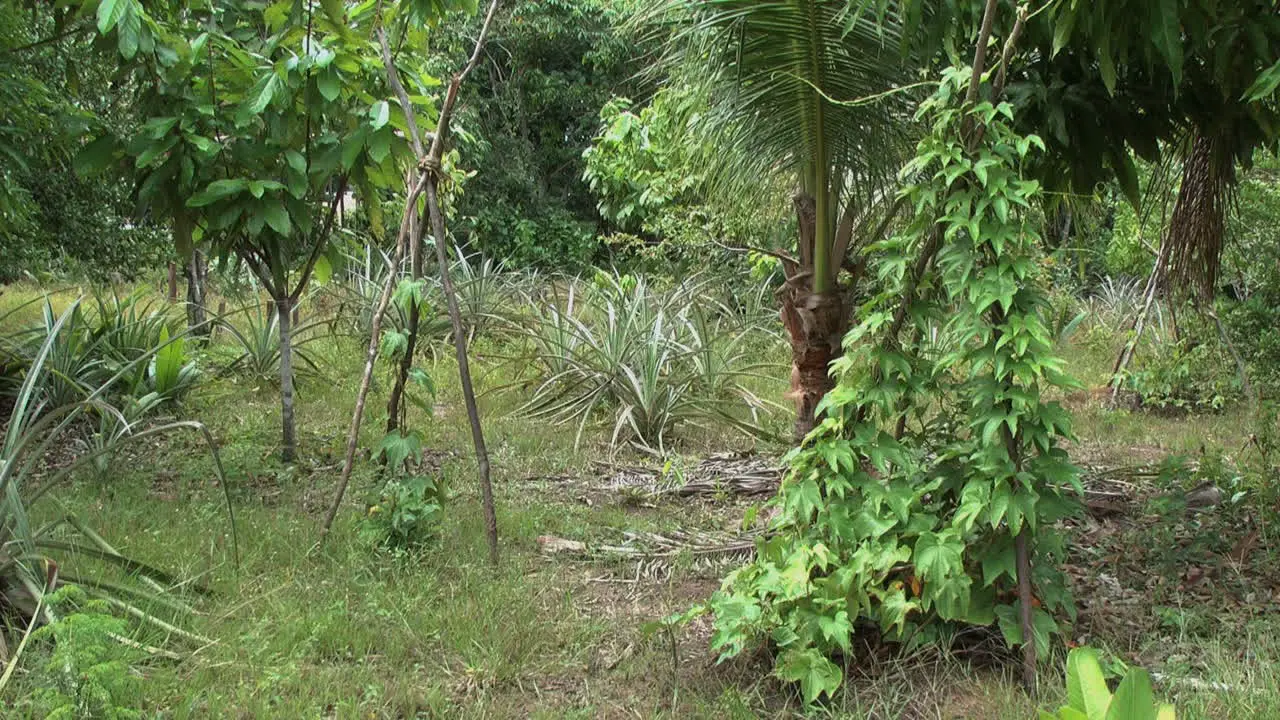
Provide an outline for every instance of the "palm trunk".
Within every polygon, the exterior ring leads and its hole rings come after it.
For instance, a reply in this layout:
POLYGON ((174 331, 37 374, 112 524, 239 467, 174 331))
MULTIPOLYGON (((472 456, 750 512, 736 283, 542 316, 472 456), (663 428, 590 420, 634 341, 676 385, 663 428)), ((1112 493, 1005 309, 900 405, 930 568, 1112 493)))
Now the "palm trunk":
POLYGON ((293 463, 296 458, 296 443, 294 417, 294 403, 291 336, 292 328, 291 299, 286 295, 275 299, 275 308, 277 313, 280 343, 280 364, 282 437, 281 458, 284 463, 293 463))
MULTIPOLYGON (((796 403, 795 439, 800 442, 817 424, 816 408, 822 397, 836 384, 829 372, 830 363, 842 353, 842 339, 848 324, 842 297, 835 288, 830 267, 820 267, 818 247, 826 242, 820 231, 820 214, 811 196, 801 193, 795 200, 799 227, 800 267, 791 268, 782 297, 781 319, 790 339, 793 359, 790 396, 796 403), (828 280, 819 282, 819 274, 828 280)), ((826 264, 830 266, 831 258, 825 256, 826 264)))
POLYGON ((800 442, 817 424, 816 407, 823 396, 836 385, 829 371, 830 363, 841 355, 841 340, 847 328, 842 298, 837 292, 817 293, 802 287, 784 297, 782 312, 783 322, 789 334, 793 359, 791 396, 796 402, 795 438, 800 442))

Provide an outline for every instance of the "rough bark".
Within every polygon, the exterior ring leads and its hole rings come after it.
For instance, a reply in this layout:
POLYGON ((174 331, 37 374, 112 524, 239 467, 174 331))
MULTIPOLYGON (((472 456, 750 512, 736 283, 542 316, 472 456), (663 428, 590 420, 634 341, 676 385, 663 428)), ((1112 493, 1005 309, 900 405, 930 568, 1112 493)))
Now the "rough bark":
POLYGON ((289 297, 283 296, 274 300, 277 314, 280 344, 280 370, 282 435, 281 458, 284 463, 293 463, 296 458, 296 444, 294 414, 294 401, 292 363, 292 345, 291 341, 292 325, 291 301, 289 297))
POLYGON ((794 198, 798 224, 799 263, 783 263, 788 276, 780 294, 782 323, 788 334, 792 352, 791 388, 788 395, 796 405, 795 439, 800 442, 817 424, 816 408, 821 399, 836 384, 828 371, 830 362, 841 354, 841 342, 848 323, 843 301, 838 292, 817 293, 813 291, 812 246, 816 238, 814 201, 811 196, 799 192, 794 198))
POLYGON ((167 295, 169 302, 176 302, 177 298, 177 269, 175 261, 169 261, 167 269, 167 295))
POLYGON ((801 441, 817 424, 816 407, 823 396, 836 385, 829 371, 830 362, 840 355, 842 338, 848 327, 842 299, 838 293, 814 293, 806 287, 783 295, 782 319, 789 336, 792 350, 792 386, 791 395, 796 404, 795 437, 801 441))

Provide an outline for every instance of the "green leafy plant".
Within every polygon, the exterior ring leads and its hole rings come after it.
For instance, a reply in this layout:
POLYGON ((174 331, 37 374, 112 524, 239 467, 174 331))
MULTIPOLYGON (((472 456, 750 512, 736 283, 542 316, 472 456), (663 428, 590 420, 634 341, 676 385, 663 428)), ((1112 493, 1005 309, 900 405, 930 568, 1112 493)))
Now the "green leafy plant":
POLYGON ((107 402, 116 386, 151 359, 148 353, 94 384, 77 384, 80 395, 59 405, 46 389, 52 374, 46 366, 64 341, 62 333, 77 333, 74 322, 80 316, 80 300, 75 301, 49 324, 49 333, 32 355, 8 416, 0 449, 0 603, 24 616, 50 621, 49 613, 41 611, 47 589, 60 577, 110 597, 139 620, 158 624, 174 637, 204 640, 167 622, 157 620, 135 604, 141 598, 186 613, 191 609, 164 588, 183 584, 169 573, 121 555, 93 530, 68 513, 37 528, 30 525, 29 509, 38 503, 52 501, 51 492, 100 457, 112 454, 123 445, 182 430, 199 432, 210 452, 226 500, 234 554, 237 546, 230 492, 212 436, 202 424, 190 420, 157 424, 131 421, 131 417, 146 409, 121 410, 107 402), (134 575, 142 587, 115 584, 94 574, 78 577, 62 562, 63 571, 42 583, 47 568, 64 555, 102 561, 134 575), (68 462, 50 463, 50 455, 73 439, 86 418, 96 416, 106 423, 91 447, 68 462))
POLYGON ((421 475, 394 478, 387 482, 378 501, 369 507, 358 532, 364 540, 378 547, 399 552, 407 551, 431 542, 437 535, 442 517, 443 489, 439 480, 421 475))
POLYGON ((1144 407, 1165 411, 1221 411, 1228 403, 1241 397, 1240 384, 1229 356, 1215 343, 1192 343, 1184 341, 1152 343, 1139 354, 1134 368, 1126 380, 1126 386, 1135 392, 1144 407))
POLYGON ((199 377, 199 371, 194 361, 190 361, 185 352, 185 337, 169 338, 168 328, 163 328, 160 334, 158 348, 148 367, 151 390, 160 397, 167 400, 178 400, 193 388, 199 377))
MULTIPOLYGON (((219 318, 218 323, 233 339, 237 354, 225 370, 242 373, 261 382, 273 382, 278 380, 282 358, 278 314, 267 312, 261 305, 255 304, 243 313, 243 326, 226 317, 219 318)), ((324 335, 313 331, 326 325, 321 319, 303 323, 292 331, 294 336, 291 343, 292 359, 301 361, 293 366, 295 376, 306 373, 320 374, 319 366, 304 347, 324 335)))
POLYGON ((818 407, 823 422, 789 457, 770 534, 758 541, 755 561, 731 573, 709 603, 716 618, 712 644, 727 659, 764 640, 777 647, 775 673, 798 684, 807 703, 836 691, 843 675, 831 656, 850 654, 855 624, 864 623, 909 646, 942 641, 959 625, 997 626, 1009 645, 1023 646, 1024 658, 1047 654, 1058 627, 1055 613, 1072 613, 1071 597, 1055 562, 1064 552, 1051 524, 1077 508, 1067 493, 1080 482, 1058 439, 1070 436, 1070 417, 1057 403, 1044 401, 1046 389, 1071 385, 1053 351, 1055 341, 1041 315, 1047 300, 1037 268, 1037 224, 1029 211, 1040 195, 1038 183, 1022 178, 1023 163, 1042 142, 1013 131, 1011 105, 983 100, 969 84, 970 68, 945 70, 936 94, 921 106, 918 118, 931 129, 902 175, 908 182, 902 194, 915 216, 898 235, 873 247, 883 288, 864 308, 861 323, 844 338, 846 354, 831 365, 839 382, 818 407))
POLYGON ((96 720, 132 720, 143 717, 135 708, 140 683, 131 666, 143 658, 143 653, 126 643, 129 627, 126 621, 112 614, 108 603, 90 598, 82 589, 68 584, 46 598, 51 612, 56 619, 32 633, 33 651, 48 650, 47 659, 37 671, 37 689, 30 704, 47 719, 74 720, 92 718, 96 720))
POLYGON ((601 411, 610 416, 611 443, 630 442, 645 449, 663 452, 674 430, 682 423, 697 425, 713 420, 725 422, 747 433, 759 433, 758 416, 769 407, 741 383, 759 365, 752 363, 743 343, 752 330, 737 328, 706 294, 696 278, 663 292, 655 289, 645 279, 612 273, 598 273, 592 284, 574 283, 564 300, 537 301, 524 331, 533 346, 533 358, 543 375, 524 411, 560 423, 576 422, 578 443, 588 423, 601 411))
POLYGON ((1150 675, 1141 668, 1129 668, 1113 695, 1107 684, 1097 652, 1093 648, 1082 647, 1071 650, 1067 660, 1067 684, 1068 702, 1055 713, 1041 710, 1038 716, 1043 720, 1175 720, 1175 708, 1171 705, 1158 705, 1153 694, 1150 675))

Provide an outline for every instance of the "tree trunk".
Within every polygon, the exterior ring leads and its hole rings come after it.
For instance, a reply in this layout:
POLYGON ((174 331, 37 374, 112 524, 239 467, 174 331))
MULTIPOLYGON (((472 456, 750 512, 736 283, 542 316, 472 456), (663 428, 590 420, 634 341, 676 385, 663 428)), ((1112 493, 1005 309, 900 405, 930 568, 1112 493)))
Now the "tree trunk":
POLYGON ((194 249, 190 258, 184 266, 184 275, 187 283, 186 306, 186 312, 189 329, 193 335, 207 338, 210 334, 210 327, 207 320, 206 299, 207 264, 201 252, 194 249))
POLYGON ((278 320, 280 343, 280 369, 282 437, 281 458, 284 463, 293 463, 296 458, 296 444, 294 418, 294 403, 291 336, 292 328, 291 299, 285 295, 274 299, 278 320))
POLYGON ((177 274, 176 263, 173 261, 169 261, 167 269, 167 294, 169 302, 176 302, 177 298, 177 274))
POLYGON ((1034 634, 1034 616, 1031 557, 1030 552, 1030 529, 1025 520, 1023 526, 1015 539, 1015 561, 1020 609, 1020 624, 1023 635, 1023 669, 1022 683, 1027 694, 1034 698, 1037 692, 1036 673, 1037 652, 1034 634))
POLYGON ((842 299, 837 292, 814 293, 806 288, 800 288, 783 296, 782 320, 790 339, 793 360, 790 395, 796 403, 795 437, 799 442, 818 424, 815 409, 823 396, 836 385, 829 371, 830 362, 840 356, 842 349, 841 341, 846 330, 847 321, 842 299))
MULTIPOLYGON (((386 432, 390 433, 400 427, 402 414, 404 409, 403 397, 409 374, 413 364, 420 322, 420 308, 415 302, 409 309, 406 329, 408 334, 405 352, 400 362, 395 382, 388 400, 386 432)), ((424 220, 415 214, 411 219, 410 236, 411 280, 415 282, 421 279, 423 266, 421 249, 424 220)))

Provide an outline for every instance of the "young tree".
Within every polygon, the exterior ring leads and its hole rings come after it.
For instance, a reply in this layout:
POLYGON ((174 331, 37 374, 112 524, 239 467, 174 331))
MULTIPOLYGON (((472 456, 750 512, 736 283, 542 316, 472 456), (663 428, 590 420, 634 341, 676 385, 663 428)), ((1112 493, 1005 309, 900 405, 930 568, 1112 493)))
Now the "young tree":
POLYGON ((782 255, 786 279, 780 312, 791 341, 793 390, 797 400, 796 435, 801 438, 814 427, 817 403, 834 384, 827 368, 840 354, 850 310, 839 278, 846 258, 862 239, 884 231, 878 220, 884 209, 884 189, 905 159, 910 118, 894 89, 910 84, 909 63, 898 53, 897 30, 890 22, 878 26, 873 15, 850 15, 842 0, 796 0, 762 3, 739 0, 672 0, 662 5, 659 18, 677 24, 667 67, 688 69, 688 77, 708 84, 711 107, 697 127, 706 133, 698 139, 715 147, 710 183, 725 194, 759 195, 760 189, 774 187, 770 180, 785 178, 792 187, 797 230, 794 256, 782 255))
MULTIPOLYGON (((384 33, 379 34, 387 77, 405 113, 408 135, 418 162, 418 173, 406 187, 406 203, 395 255, 396 264, 404 253, 406 239, 415 244, 421 241, 422 224, 416 212, 418 195, 425 195, 426 213, 432 228, 443 292, 448 306, 460 379, 476 456, 482 495, 490 564, 497 565, 499 558, 496 513, 491 483, 489 458, 470 373, 467 351, 467 337, 458 306, 446 247, 447 233, 439 196, 443 159, 452 116, 461 84, 476 66, 499 4, 497 0, 492 0, 467 62, 450 80, 437 119, 437 124, 428 146, 415 121, 411 100, 403 85, 384 33)), ((391 295, 394 278, 388 278, 372 320, 372 329, 364 372, 357 395, 338 492, 323 524, 321 542, 327 536, 345 493, 353 466, 356 444, 379 341, 378 335, 381 319, 391 295)))
POLYGON ((150 15, 138 0, 102 0, 97 6, 98 30, 117 40, 126 71, 140 89, 139 104, 147 119, 138 132, 123 138, 103 134, 85 149, 97 161, 123 156, 138 172, 140 201, 172 219, 181 251, 189 258, 191 249, 204 246, 221 262, 235 261, 249 268, 272 300, 280 339, 281 458, 290 463, 296 456, 291 339, 293 312, 314 274, 328 265, 325 254, 341 197, 349 186, 360 190, 370 210, 377 211, 379 189, 397 185, 409 150, 403 136, 404 114, 391 104, 373 31, 378 18, 375 4, 346 7, 342 3, 282 2, 266 5, 245 1, 182 9, 164 17, 150 15))

